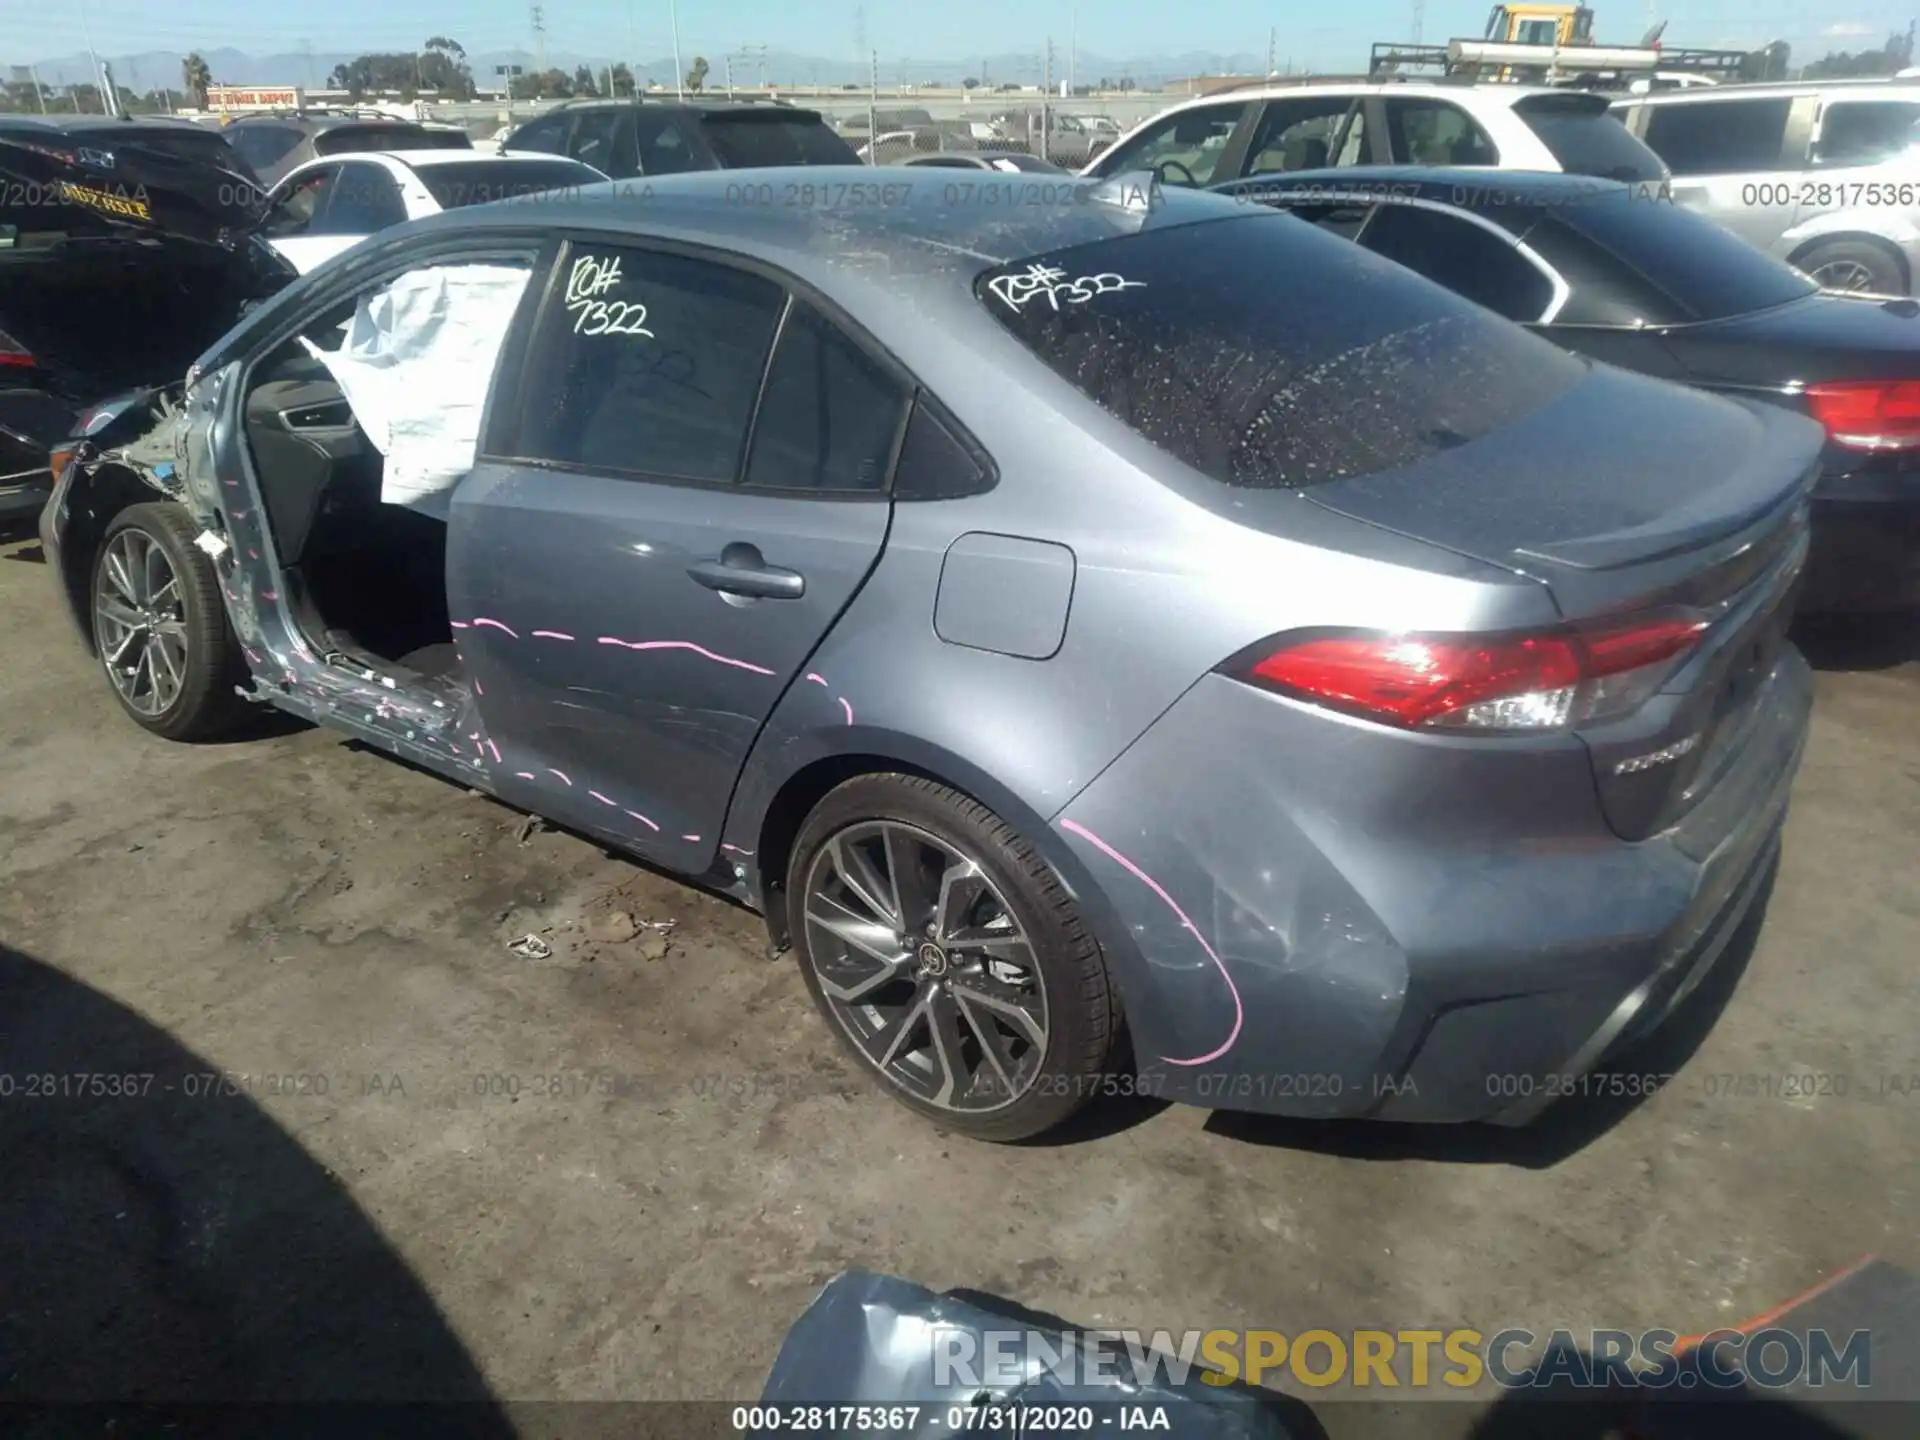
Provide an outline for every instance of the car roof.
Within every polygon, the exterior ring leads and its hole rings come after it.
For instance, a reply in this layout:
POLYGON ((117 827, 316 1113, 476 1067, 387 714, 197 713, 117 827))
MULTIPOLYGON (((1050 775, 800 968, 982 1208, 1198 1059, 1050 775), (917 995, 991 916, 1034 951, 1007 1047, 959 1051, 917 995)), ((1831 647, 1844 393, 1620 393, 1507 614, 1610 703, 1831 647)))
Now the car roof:
POLYGON ((585 164, 566 156, 524 152, 509 152, 496 154, 486 150, 436 149, 396 149, 371 152, 355 152, 326 158, 338 161, 374 154, 398 161, 415 170, 477 164, 491 165, 553 163, 585 164))
POLYGON ((367 113, 350 115, 320 114, 308 112, 278 112, 240 115, 228 121, 229 127, 249 125, 274 124, 296 127, 314 133, 328 130, 361 126, 372 127, 402 126, 418 130, 437 128, 416 119, 367 113))
POLYGON ((1568 93, 1565 87, 1503 83, 1468 84, 1459 82, 1390 79, 1384 80, 1316 81, 1289 82, 1282 80, 1252 82, 1242 86, 1232 86, 1173 104, 1158 114, 1209 104, 1338 95, 1403 96, 1483 103, 1493 109, 1509 109, 1523 99, 1536 95, 1568 93))
POLYGON ((1615 104, 1649 104, 1696 103, 1717 100, 1786 98, 1800 95, 1841 93, 1850 98, 1883 99, 1899 101, 1920 101, 1920 83, 1873 77, 1776 82, 1737 82, 1619 97, 1615 104))
POLYGON ((723 96, 695 95, 674 99, 598 98, 567 101, 532 116, 522 123, 529 124, 552 115, 585 110, 620 108, 638 108, 649 110, 743 111, 748 110, 775 112, 783 114, 820 117, 819 111, 761 97, 730 98, 723 96))
POLYGON ((761 259, 797 274, 819 278, 845 270, 868 272, 885 284, 964 271, 969 279, 986 268, 1054 250, 1151 229, 1246 214, 1247 207, 1227 197, 1159 185, 1142 172, 1093 181, 1065 175, 1059 181, 1089 192, 1073 204, 1007 206, 986 202, 956 207, 913 166, 809 166, 808 182, 825 197, 846 191, 846 203, 809 206, 739 203, 756 174, 769 180, 792 175, 789 169, 696 171, 602 184, 516 200, 512 207, 472 207, 422 224, 474 228, 501 225, 592 229, 682 240, 761 259))
POLYGON ((116 128, 148 127, 157 126, 203 130, 207 128, 183 117, 162 116, 46 115, 9 114, 0 117, 0 126, 55 131, 83 131, 116 128))

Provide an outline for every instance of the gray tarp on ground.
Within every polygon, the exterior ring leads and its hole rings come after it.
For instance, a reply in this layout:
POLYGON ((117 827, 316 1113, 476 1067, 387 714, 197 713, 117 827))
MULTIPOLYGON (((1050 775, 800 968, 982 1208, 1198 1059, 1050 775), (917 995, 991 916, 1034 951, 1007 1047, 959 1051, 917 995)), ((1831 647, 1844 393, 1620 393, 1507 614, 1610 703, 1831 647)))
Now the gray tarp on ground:
MULTIPOLYGON (((1039 1339, 1042 1354, 1075 1347, 1081 1333, 1039 1324, 1013 1306, 994 1310, 992 1298, 936 1293, 898 1278, 853 1271, 833 1279, 787 1334, 761 1397, 763 1405, 919 1406, 916 1425, 899 1429, 860 1430, 862 1434, 908 1437, 951 1435, 950 1409, 974 1405, 982 1421, 964 1427, 968 1435, 1012 1435, 1013 1427, 992 1425, 993 1407, 1095 1406, 1092 1434, 1111 1435, 1121 1428, 1115 1413, 1122 1406, 1164 1411, 1168 1424, 1156 1432, 1191 1440, 1307 1440, 1323 1432, 1309 1421, 1297 1428, 1282 1417, 1293 1402, 1240 1387, 1203 1385, 1198 1365, 1178 1384, 1161 1368, 1142 1378, 1133 1364, 1121 1365, 1119 1374, 1096 1382, 1076 1363, 1062 1376, 1044 1362, 1023 1360, 993 1368, 982 1358, 978 1385, 957 1379, 950 1364, 935 1375, 935 1353, 954 1354, 952 1339, 984 1358, 990 1337, 1018 1332, 1039 1339)), ((1076 1433, 1050 1428, 1052 1436, 1076 1433)))

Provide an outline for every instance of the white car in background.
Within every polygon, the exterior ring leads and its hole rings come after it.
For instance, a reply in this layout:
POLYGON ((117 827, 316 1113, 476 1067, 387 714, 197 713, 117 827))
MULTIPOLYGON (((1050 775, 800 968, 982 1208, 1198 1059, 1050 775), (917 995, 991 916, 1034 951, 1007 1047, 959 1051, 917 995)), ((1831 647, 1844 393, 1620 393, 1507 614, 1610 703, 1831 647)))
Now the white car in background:
POLYGON ((456 207, 605 182, 608 177, 590 165, 566 157, 528 154, 495 155, 473 150, 401 150, 357 153, 309 161, 293 170, 275 187, 258 234, 302 275, 367 237, 392 226, 456 207))

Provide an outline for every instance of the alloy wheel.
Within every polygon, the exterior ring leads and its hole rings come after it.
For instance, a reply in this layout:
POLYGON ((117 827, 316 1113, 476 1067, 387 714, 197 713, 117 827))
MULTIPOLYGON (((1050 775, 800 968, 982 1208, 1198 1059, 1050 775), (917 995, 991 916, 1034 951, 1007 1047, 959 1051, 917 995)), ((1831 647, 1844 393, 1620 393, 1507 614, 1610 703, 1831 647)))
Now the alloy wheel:
POLYGON ((138 714, 154 717, 168 710, 179 697, 186 676, 188 656, 184 603, 178 576, 165 552, 152 536, 136 528, 119 531, 108 544, 98 568, 94 599, 95 635, 103 664, 120 697, 138 714))
POLYGON ((1873 289, 1873 275, 1867 266, 1858 261, 1841 259, 1819 265, 1809 272, 1809 278, 1823 289, 1842 291, 1864 292, 1873 289))
POLYGON ((1002 894, 974 857, 925 830, 896 821, 866 821, 843 827, 825 842, 811 864, 803 892, 810 961, 829 1011, 863 1056, 884 1078, 914 1098, 942 1109, 975 1114, 1006 1108, 1028 1092, 1045 1061, 1050 1033, 1045 989, 1031 941, 1002 894))

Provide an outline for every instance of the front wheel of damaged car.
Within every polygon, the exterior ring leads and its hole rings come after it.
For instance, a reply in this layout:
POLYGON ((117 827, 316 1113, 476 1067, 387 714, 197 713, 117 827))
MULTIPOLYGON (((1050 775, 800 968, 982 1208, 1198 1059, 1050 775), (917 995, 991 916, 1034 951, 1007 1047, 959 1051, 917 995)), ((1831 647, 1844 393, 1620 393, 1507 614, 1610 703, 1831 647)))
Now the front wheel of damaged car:
POLYGON ((845 1046, 904 1105, 944 1127, 988 1141, 1014 1141, 1040 1134, 1063 1121, 1098 1091, 1119 1027, 1118 1004, 1101 953, 1072 898, 1033 847, 993 812, 956 791, 916 776, 873 775, 850 780, 829 793, 808 816, 794 847, 786 876, 790 932, 810 994, 845 1046))
POLYGON ((193 544, 194 525, 177 505, 161 502, 131 506, 113 519, 95 557, 90 592, 91 617, 96 650, 119 704, 138 725, 165 738, 188 741, 212 738, 231 729, 245 709, 234 691, 243 671, 221 602, 219 580, 208 557, 193 544))

